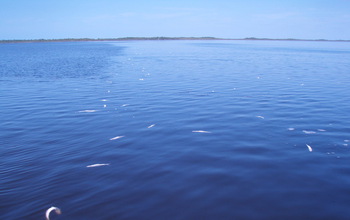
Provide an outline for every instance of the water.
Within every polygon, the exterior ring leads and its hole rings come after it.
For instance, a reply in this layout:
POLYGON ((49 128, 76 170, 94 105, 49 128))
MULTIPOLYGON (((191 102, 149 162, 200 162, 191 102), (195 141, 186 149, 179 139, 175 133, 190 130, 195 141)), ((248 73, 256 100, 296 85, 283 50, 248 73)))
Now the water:
POLYGON ((348 163, 350 156, 350 44, 342 42, 207 41, 132 41, 126 42, 79 42, 0 44, 0 212, 0 219, 44 219, 46 209, 54 205, 62 209, 62 215, 51 214, 51 219, 279 219, 347 219, 350 214, 350 169, 348 163), (104 166, 86 167, 95 164, 104 164, 104 166))

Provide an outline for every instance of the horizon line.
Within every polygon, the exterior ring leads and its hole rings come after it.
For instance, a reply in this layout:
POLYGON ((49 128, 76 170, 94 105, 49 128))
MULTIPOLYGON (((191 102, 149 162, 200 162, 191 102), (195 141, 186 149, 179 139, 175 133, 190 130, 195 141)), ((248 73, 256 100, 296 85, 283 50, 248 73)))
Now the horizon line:
POLYGON ((144 40, 259 40, 264 41, 262 40, 271 41, 316 41, 339 42, 350 42, 350 40, 339 39, 335 40, 325 39, 309 39, 287 38, 260 38, 256 37, 236 38, 227 38, 207 37, 120 37, 116 38, 54 38, 50 39, 46 38, 38 39, 6 39, 0 40, 0 43, 10 43, 33 42, 63 42, 72 41, 70 42, 79 41, 121 41, 144 40))

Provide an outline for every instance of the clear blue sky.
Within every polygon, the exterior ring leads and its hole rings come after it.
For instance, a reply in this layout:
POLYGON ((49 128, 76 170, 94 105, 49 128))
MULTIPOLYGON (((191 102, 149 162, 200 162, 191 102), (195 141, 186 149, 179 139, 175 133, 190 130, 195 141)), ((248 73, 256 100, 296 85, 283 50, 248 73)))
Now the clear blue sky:
POLYGON ((164 36, 169 37, 192 36, 196 37, 207 36, 230 38, 243 38, 248 37, 320 39, 350 39, 350 0, 25 0, 24 0, 0 0, 0 39, 81 38, 139 37, 164 36))

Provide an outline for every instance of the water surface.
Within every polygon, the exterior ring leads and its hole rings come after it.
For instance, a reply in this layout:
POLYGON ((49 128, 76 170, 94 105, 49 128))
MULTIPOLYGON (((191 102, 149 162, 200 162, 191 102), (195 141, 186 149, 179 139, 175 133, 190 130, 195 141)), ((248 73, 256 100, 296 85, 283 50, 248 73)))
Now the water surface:
POLYGON ((350 43, 340 42, 211 41, 128 41, 124 42, 79 42, 0 44, 0 219, 44 219, 45 210, 51 206, 61 207, 62 215, 51 214, 53 219, 349 219, 350 170, 349 166, 350 140, 350 43), (95 164, 104 164, 104 166, 86 167, 95 164))

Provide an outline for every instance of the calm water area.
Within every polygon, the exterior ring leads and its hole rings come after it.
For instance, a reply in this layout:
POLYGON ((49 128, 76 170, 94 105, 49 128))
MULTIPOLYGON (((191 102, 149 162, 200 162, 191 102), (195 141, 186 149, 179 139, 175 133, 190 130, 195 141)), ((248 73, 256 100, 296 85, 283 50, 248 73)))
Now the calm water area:
POLYGON ((45 219, 45 211, 52 206, 60 207, 62 215, 50 214, 51 220, 171 219, 262 219, 266 220, 325 219, 350 219, 350 42, 246 41, 183 41, 56 42, 0 44, 0 219, 13 220, 21 219, 32 220, 45 219))

